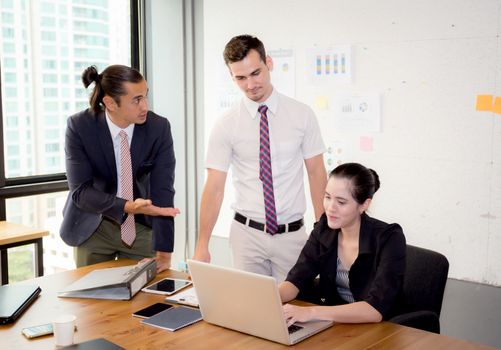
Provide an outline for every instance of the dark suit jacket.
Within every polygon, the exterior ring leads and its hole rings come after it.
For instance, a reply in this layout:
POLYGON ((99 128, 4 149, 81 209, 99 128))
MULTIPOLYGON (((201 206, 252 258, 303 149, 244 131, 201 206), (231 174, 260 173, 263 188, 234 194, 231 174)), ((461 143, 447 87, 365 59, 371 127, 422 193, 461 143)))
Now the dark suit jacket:
MULTIPOLYGON (((120 224, 123 220, 125 200, 116 196, 117 186, 117 174, 113 143, 104 112, 97 114, 87 109, 68 118, 65 143, 67 177, 70 191, 63 212, 63 220, 60 231, 62 239, 70 246, 79 246, 94 233, 104 216, 120 224)), ((144 124, 135 124, 131 146, 131 155, 134 183, 134 198, 151 199, 154 205, 162 207, 173 207, 175 159, 170 125, 168 121, 150 111, 144 124)), ((172 217, 153 217, 142 215, 135 215, 135 221, 153 228, 153 250, 172 252, 174 241, 174 221, 172 217)))

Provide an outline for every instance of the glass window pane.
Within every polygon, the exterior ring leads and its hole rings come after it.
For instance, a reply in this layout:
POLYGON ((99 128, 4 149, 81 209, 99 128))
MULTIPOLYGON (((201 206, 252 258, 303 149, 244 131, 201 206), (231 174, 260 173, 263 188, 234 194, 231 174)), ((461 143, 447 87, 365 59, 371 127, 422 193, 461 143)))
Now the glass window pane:
POLYGON ((12 156, 18 156, 20 152, 19 151, 19 145, 11 145, 7 146, 7 153, 12 156))
POLYGON ((16 59, 11 57, 5 57, 2 61, 4 67, 7 68, 16 68, 16 59))
POLYGON ((97 65, 100 70, 111 64, 120 64, 131 65, 131 56, 130 1, 118 0, 44 0, 38 1, 18 0, 19 6, 12 1, 0 0, 0 61, 3 117, 4 121, 4 148, 6 152, 14 146, 31 150, 47 150, 48 154, 41 152, 31 152, 33 158, 27 159, 27 154, 23 152, 5 156, 5 170, 7 178, 64 172, 64 133, 67 118, 78 111, 88 107, 88 95, 81 81, 82 70, 91 65, 97 65), (45 130, 59 130, 60 137, 56 138, 47 136, 54 134, 45 130), (9 136, 13 127, 17 128, 18 134, 9 136))
POLYGON ((55 26, 56 20, 55 18, 51 17, 42 17, 41 20, 41 26, 46 27, 48 27, 55 26))
POLYGON ((14 54, 15 52, 15 47, 14 43, 5 42, 3 45, 5 55, 6 54, 14 54))
POLYGON ((14 73, 8 72, 4 74, 5 78, 5 82, 8 83, 15 83, 16 81, 16 74, 14 73))
MULTIPOLYGON (((50 235, 43 238, 43 244, 44 274, 49 274, 61 271, 75 268, 73 253, 73 248, 65 244, 61 239, 59 235, 59 228, 62 221, 62 212, 67 196, 67 192, 54 193, 10 199, 6 199, 6 205, 7 221, 31 227, 48 230, 50 235)), ((15 248, 9 249, 8 253, 9 259, 9 282, 11 283, 35 277, 34 276, 34 249, 33 245, 28 245, 15 248)))
POLYGON ((13 283, 36 277, 35 276, 34 253, 34 244, 29 245, 21 246, 8 249, 9 282, 9 283, 13 283))
POLYGON ((43 83, 57 83, 57 75, 53 74, 43 74, 43 83))
MULTIPOLYGON (((9 127, 17 127, 18 125, 18 121, 17 117, 13 116, 7 116, 6 119, 6 126, 9 127)), ((11 155, 8 151, 7 154, 7 155, 11 155)))

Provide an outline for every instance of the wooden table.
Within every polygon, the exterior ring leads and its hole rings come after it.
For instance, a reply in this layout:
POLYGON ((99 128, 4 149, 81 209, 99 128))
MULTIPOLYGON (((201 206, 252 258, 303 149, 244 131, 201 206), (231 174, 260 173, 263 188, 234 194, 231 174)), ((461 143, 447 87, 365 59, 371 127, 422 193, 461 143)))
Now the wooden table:
POLYGON ((4 221, 0 221, 0 265, 1 269, 0 280, 1 284, 6 284, 9 282, 8 269, 8 250, 6 249, 29 244, 35 244, 35 276, 43 276, 43 237, 48 235, 50 231, 30 228, 25 226, 4 221))
MULTIPOLYGON (((75 343, 101 337, 105 338, 127 349, 215 349, 219 350, 230 349, 354 349, 414 349, 418 350, 445 349, 493 349, 488 347, 457 339, 385 322, 377 324, 360 324, 356 325, 336 324, 332 327, 291 347, 286 346, 206 323, 202 321, 175 332, 168 331, 140 324, 140 319, 130 316, 133 312, 154 303, 163 301, 164 296, 140 292, 130 301, 119 301, 67 298, 58 298, 55 293, 95 268, 129 265, 132 260, 121 260, 94 265, 22 282, 22 284, 38 284, 42 289, 41 297, 12 325, 0 326, 1 347, 7 349, 55 349, 53 336, 47 336, 29 341, 21 335, 21 328, 50 322, 57 314, 70 313, 77 315, 76 323, 79 330, 75 333, 75 343)), ((163 277, 185 278, 185 274, 175 271, 166 271, 157 276, 157 280, 163 277)))

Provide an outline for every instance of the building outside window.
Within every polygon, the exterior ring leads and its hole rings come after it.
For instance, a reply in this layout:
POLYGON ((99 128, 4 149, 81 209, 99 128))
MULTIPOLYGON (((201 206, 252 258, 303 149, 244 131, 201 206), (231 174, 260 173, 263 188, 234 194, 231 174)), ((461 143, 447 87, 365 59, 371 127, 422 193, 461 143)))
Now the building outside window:
MULTIPOLYGON (((88 92, 83 87, 80 77, 83 70, 90 65, 96 65, 100 71, 110 64, 131 64, 131 27, 130 2, 122 0, 0 0, 0 65, 5 179, 43 175, 65 173, 64 138, 67 118, 88 106, 88 92)), ((7 199, 6 204, 6 220, 49 230, 52 234, 44 239, 44 251, 44 262, 46 273, 74 267, 73 249, 66 246, 59 238, 59 230, 66 193, 58 193, 7 199)), ((11 282, 33 277, 33 248, 28 246, 9 250, 9 266, 11 282)))

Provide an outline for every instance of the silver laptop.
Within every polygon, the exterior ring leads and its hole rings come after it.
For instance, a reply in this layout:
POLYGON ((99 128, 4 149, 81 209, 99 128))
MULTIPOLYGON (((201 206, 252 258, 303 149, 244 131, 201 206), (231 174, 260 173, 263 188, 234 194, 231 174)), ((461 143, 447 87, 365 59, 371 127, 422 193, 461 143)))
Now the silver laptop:
POLYGON ((313 335, 331 326, 333 322, 327 321, 313 321, 305 323, 296 323, 288 328, 283 315, 282 304, 275 279, 271 277, 223 267, 192 260, 188 260, 189 269, 194 285, 203 319, 207 322, 224 327, 287 345, 292 345, 313 335))

